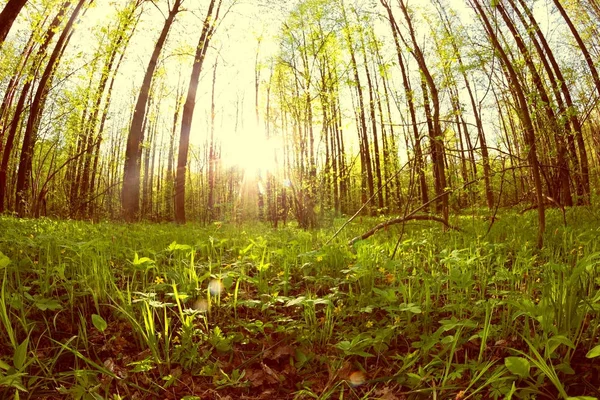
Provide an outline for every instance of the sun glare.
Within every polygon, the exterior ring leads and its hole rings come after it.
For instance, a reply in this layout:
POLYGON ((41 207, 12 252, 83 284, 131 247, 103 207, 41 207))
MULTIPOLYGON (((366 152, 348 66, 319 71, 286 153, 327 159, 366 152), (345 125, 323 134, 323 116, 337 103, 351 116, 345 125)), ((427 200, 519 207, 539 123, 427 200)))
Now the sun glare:
POLYGON ((275 138, 266 139, 264 132, 253 131, 249 131, 242 134, 231 137, 229 141, 223 145, 223 159, 226 165, 231 166, 239 167, 248 175, 259 175, 268 172, 275 173, 281 160, 281 156, 282 150, 281 141, 275 138))

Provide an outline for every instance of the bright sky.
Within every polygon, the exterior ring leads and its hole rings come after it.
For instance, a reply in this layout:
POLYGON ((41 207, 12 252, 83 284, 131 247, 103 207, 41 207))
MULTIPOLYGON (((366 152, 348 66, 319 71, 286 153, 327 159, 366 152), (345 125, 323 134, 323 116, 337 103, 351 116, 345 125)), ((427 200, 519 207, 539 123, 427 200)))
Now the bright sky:
MULTIPOLYGON (((213 63, 218 59, 216 90, 216 122, 215 135, 222 143, 223 158, 227 166, 239 163, 248 168, 271 168, 269 154, 281 147, 281 141, 264 142, 263 124, 256 125, 254 102, 254 66, 259 35, 263 37, 260 49, 260 61, 265 64, 279 50, 275 39, 287 14, 296 2, 283 0, 224 0, 221 21, 204 64, 193 123, 191 141, 197 150, 205 142, 209 131, 213 63)), ((159 132, 166 139, 170 133, 176 92, 179 84, 186 94, 193 57, 206 11, 207 1, 184 0, 186 11, 179 14, 163 51, 160 66, 163 70, 154 83, 164 91, 155 97, 162 97, 159 125, 159 132)), ((144 16, 130 44, 116 84, 112 108, 114 115, 111 122, 126 132, 133 105, 152 51, 163 24, 167 1, 156 1, 160 10, 148 2, 144 7, 144 16)), ((96 5, 83 17, 66 54, 76 72, 72 82, 86 88, 84 65, 89 63, 98 45, 98 28, 114 20, 115 6, 121 6, 124 1, 96 0, 96 5)), ((27 20, 37 11, 30 5, 19 19, 10 34, 27 37, 27 20)), ((538 2, 539 21, 544 29, 557 29, 547 22, 553 19, 547 12, 543 2, 538 2)), ((389 51, 391 47, 391 37, 384 23, 376 27, 377 34, 383 38, 389 51)), ((466 0, 450 0, 449 4, 463 16, 467 13, 466 0)), ((353 116, 349 113, 348 141, 355 139, 353 116)), ((261 72, 261 82, 267 80, 270 72, 266 65, 261 72)), ((395 77, 395 90, 401 90, 400 80, 395 77)), ((264 97, 260 96, 260 108, 264 112, 264 97)), ((415 6, 423 6, 414 0, 408 3, 415 6)), ((427 35, 425 30, 421 36, 425 42, 427 35)), ((357 4, 364 5, 363 0, 357 0, 357 4)), ((1 7, 7 0, 0 0, 1 7)), ((51 0, 58 4, 63 0, 51 0)), ((490 112, 489 117, 493 119, 495 115, 490 112)))

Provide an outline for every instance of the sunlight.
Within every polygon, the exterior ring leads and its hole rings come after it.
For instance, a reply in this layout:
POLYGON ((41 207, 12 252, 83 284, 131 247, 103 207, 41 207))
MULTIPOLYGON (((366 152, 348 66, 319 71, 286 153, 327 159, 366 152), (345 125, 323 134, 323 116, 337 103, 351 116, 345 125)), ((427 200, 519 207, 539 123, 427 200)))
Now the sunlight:
POLYGON ((282 150, 281 140, 274 138, 267 139, 261 130, 247 131, 244 134, 231 136, 223 145, 223 152, 222 157, 223 161, 226 166, 237 167, 243 170, 246 177, 259 177, 268 172, 275 173, 278 167, 278 162, 281 158, 282 150))

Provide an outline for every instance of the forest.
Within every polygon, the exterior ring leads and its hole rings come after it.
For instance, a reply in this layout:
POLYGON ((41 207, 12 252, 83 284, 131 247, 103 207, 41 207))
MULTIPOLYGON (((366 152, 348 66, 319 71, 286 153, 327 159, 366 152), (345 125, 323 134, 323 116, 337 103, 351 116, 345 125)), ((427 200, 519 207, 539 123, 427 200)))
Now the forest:
POLYGON ((393 400, 446 399, 600 399, 600 1, 589 0, 0 0, 0 399, 370 399, 393 400))

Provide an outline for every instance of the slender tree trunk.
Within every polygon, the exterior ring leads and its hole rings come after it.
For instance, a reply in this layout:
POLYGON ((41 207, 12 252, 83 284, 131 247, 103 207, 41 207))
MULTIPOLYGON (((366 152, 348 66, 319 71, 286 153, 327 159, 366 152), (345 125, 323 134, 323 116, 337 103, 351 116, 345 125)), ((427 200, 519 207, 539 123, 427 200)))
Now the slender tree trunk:
POLYGON ((418 128, 416 116, 416 109, 414 99, 414 93, 411 87, 404 60, 402 56, 401 48, 399 40, 399 28, 393 15, 391 7, 386 0, 379 0, 386 9, 394 40, 399 65, 401 70, 404 89, 408 105, 414 141, 414 150, 415 166, 419 180, 419 185, 422 204, 429 204, 428 188, 425 173, 425 165, 421 141, 421 137, 418 128))
POLYGON ((516 43, 519 50, 523 56, 526 64, 532 76, 533 82, 542 101, 543 107, 554 138, 556 143, 557 153, 557 164, 559 180, 558 191, 557 201, 568 206, 572 206, 573 204, 570 188, 570 176, 566 156, 566 148, 563 137, 564 133, 564 125, 561 127, 557 120, 556 116, 552 107, 552 102, 546 91, 542 79, 537 70, 533 60, 525 44, 512 21, 508 15, 502 4, 498 4, 497 8, 510 31, 516 43))
POLYGON ((189 140, 196 99, 196 94, 202 67, 216 23, 218 19, 221 4, 221 0, 211 0, 208 9, 197 48, 186 99, 183 110, 179 147, 177 169, 177 173, 175 181, 175 218, 176 222, 182 224, 186 222, 185 209, 185 190, 186 174, 189 146, 189 140), (212 14, 216 3, 216 12, 212 14))
MULTIPOLYGON (((218 62, 215 60, 212 79, 211 102, 210 129, 210 136, 208 148, 209 149, 208 160, 208 197, 207 201, 208 215, 208 222, 212 222, 218 217, 215 208, 216 174, 215 168, 216 166, 216 147, 214 134, 215 130, 215 92, 218 62)), ((258 119, 258 108, 257 111, 256 109, 258 119)), ((256 98, 258 100, 258 94, 256 98)))
POLYGON ((584 57, 589 69, 593 79, 596 88, 600 96, 600 77, 598 72, 594 64, 592 56, 589 52, 578 31, 564 8, 559 0, 553 0, 553 2, 559 12, 567 24, 581 51, 584 57))
POLYGON ((350 25, 346 15, 345 9, 342 3, 342 12, 344 17, 345 29, 344 29, 354 75, 354 83, 356 88, 358 99, 358 108, 357 112, 359 127, 358 125, 359 142, 361 157, 361 201, 364 205, 370 197, 374 195, 374 183, 371 157, 366 118, 363 91, 359 75, 359 72, 353 42, 350 31, 350 25))
POLYGON ((73 26, 82 8, 87 1, 91 4, 93 0, 79 0, 57 42, 44 71, 41 78, 29 111, 29 116, 23 139, 16 186, 16 209, 19 216, 24 216, 27 210, 27 192, 29 188, 29 181, 31 177, 33 152, 37 138, 37 130, 41 119, 44 106, 47 95, 50 89, 50 85, 55 73, 62 54, 69 40, 73 26))
MULTIPOLYGON (((533 14, 527 5, 524 0, 518 0, 528 18, 529 24, 533 29, 526 29, 533 41, 535 34, 539 40, 539 46, 535 46, 541 59, 545 61, 546 57, 552 68, 553 74, 551 74, 548 66, 546 66, 549 76, 555 76, 556 81, 551 82, 559 88, 563 95, 566 107, 565 112, 571 126, 575 140, 577 144, 579 159, 577 163, 577 154, 572 154, 572 159, 581 177, 577 186, 577 204, 589 204, 590 200, 589 162, 582 131, 582 128, 578 113, 578 109, 574 104, 571 95, 569 85, 567 85, 565 79, 552 51, 533 14)), ((514 10, 518 10, 513 0, 509 0, 514 10)), ((566 140, 571 141, 571 135, 568 135, 566 140)), ((555 97, 559 98, 558 93, 555 97)))
POLYGON ((5 205, 7 174, 12 151, 19 127, 26 100, 30 93, 39 65, 42 61, 51 42, 55 34, 65 15, 66 11, 70 5, 70 1, 66 1, 62 5, 60 9, 52 21, 44 36, 44 40, 35 55, 31 66, 28 73, 32 77, 25 82, 22 89, 11 121, 9 125, 10 127, 2 155, 2 161, 0 165, 0 212, 5 211, 5 205))
POLYGON ((171 27, 180 9, 183 0, 175 0, 164 24, 160 35, 157 41, 150 59, 137 100, 128 137, 125 156, 124 173, 121 202, 123 215, 126 221, 134 221, 139 218, 140 208, 140 178, 141 166, 142 146, 144 138, 144 133, 143 129, 146 118, 146 111, 153 79, 157 64, 171 27))
POLYGON ((499 41, 494 29, 481 5, 478 0, 469 0, 470 4, 475 7, 477 13, 480 17, 485 26, 487 34, 503 63, 506 70, 511 88, 518 100, 518 104, 519 116, 523 125, 525 142, 528 147, 528 159, 531 166, 537 202, 538 216, 538 237, 537 244, 540 249, 543 245, 545 226, 545 209, 541 178, 536 146, 536 141, 533 124, 530 116, 525 94, 513 66, 499 41))
POLYGON ((439 14, 444 24, 444 28, 450 39, 450 43, 453 49, 456 58, 458 62, 459 69, 463 78, 475 120, 482 159, 484 185, 487 205, 490 210, 494 208, 494 197, 491 182, 491 169, 489 159, 489 153, 485 134, 479 108, 476 102, 475 97, 467 71, 467 67, 464 65, 459 48, 452 30, 450 22, 443 5, 437 1, 439 14))
MULTIPOLYGON (((405 18, 411 39, 412 48, 413 48, 412 54, 417 62, 431 96, 431 102, 433 107, 433 111, 431 116, 432 120, 433 128, 430 136, 434 178, 436 186, 436 195, 441 197, 437 202, 439 210, 446 221, 448 220, 449 206, 449 197, 447 193, 443 194, 446 189, 446 175, 444 161, 444 147, 443 136, 440 123, 440 102, 438 89, 433 79, 415 35, 415 31, 404 0, 398 0, 398 3, 405 18)), ((400 38, 408 45, 400 34, 400 38)))
POLYGON ((9 0, 0 14, 0 49, 14 21, 24 6, 27 2, 27 0, 9 0))

